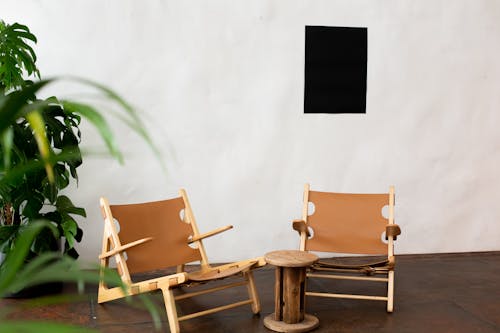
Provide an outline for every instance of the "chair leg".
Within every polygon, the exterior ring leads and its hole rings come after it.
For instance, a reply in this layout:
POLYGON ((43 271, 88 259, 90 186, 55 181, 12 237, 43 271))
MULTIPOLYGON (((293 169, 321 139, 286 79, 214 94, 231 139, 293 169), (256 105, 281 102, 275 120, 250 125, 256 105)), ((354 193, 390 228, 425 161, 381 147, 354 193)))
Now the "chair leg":
POLYGON ((170 330, 171 333, 179 333, 180 331, 179 323, 177 315, 177 311, 174 297, 172 289, 167 288, 163 289, 162 287, 162 291, 169 324, 170 330))
POLYGON ((250 271, 245 273, 244 272, 245 278, 247 281, 247 286, 249 297, 252 301, 252 310, 254 314, 259 314, 261 309, 261 306, 259 297, 256 288, 253 273, 250 271))
POLYGON ((393 312, 394 294, 394 271, 392 270, 391 269, 388 273, 388 293, 387 308, 387 312, 391 313, 393 312))

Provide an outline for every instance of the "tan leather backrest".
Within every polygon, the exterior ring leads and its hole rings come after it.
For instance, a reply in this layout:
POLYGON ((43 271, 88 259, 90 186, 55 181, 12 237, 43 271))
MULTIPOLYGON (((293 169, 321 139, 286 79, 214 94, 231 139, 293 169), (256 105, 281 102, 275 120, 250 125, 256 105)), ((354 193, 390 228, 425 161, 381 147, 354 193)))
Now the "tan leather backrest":
POLYGON ((329 252, 361 254, 387 254, 388 250, 387 244, 383 242, 381 238, 388 221, 382 214, 383 207, 389 204, 389 194, 349 194, 309 191, 309 202, 314 203, 314 213, 307 217, 307 225, 313 229, 313 236, 306 241, 306 250, 329 252))
POLYGON ((153 237, 152 240, 126 250, 127 256, 127 265, 130 273, 142 272, 170 267, 196 261, 202 259, 199 250, 191 248, 188 244, 188 238, 193 232, 190 224, 184 222, 181 218, 181 211, 185 208, 183 199, 179 197, 174 199, 138 204, 114 205, 110 206, 113 217, 118 221, 120 226, 119 237, 122 245, 147 237, 153 237))

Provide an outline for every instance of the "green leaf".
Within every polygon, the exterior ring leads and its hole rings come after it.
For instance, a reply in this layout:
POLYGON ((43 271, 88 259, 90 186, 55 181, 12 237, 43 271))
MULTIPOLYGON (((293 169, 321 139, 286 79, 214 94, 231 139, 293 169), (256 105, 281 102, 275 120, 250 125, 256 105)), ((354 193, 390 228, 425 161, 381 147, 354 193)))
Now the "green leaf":
MULTIPOLYGON (((29 251, 37 255, 53 252, 60 255, 60 237, 62 237, 62 230, 58 230, 61 228, 55 228, 55 230, 53 231, 49 229, 42 229, 35 239, 29 251)), ((33 258, 28 258, 31 260, 33 258)))
MULTIPOLYGON (((16 35, 19 37, 30 40, 34 43, 37 43, 37 39, 36 36, 29 32, 29 29, 25 29, 24 31, 16 31, 16 35)), ((35 59, 36 61, 36 56, 35 59)))
POLYGON ((16 292, 26 287, 36 285, 39 281, 36 275, 40 272, 46 269, 51 270, 54 274, 53 280, 46 282, 54 282, 58 281, 56 276, 60 273, 56 271, 49 266, 58 260, 62 260, 61 254, 56 252, 47 252, 39 255, 25 264, 19 272, 17 272, 17 280, 10 284, 8 288, 9 292, 16 292))
POLYGON ((16 56, 17 60, 17 66, 20 68, 24 68, 29 76, 30 75, 32 74, 36 71, 36 67, 33 61, 32 62, 32 57, 34 53, 33 49, 26 44, 24 44, 24 46, 28 51, 29 52, 24 51, 21 47, 23 47, 22 45, 18 46, 20 48, 12 50, 12 54, 16 56), (28 52, 32 53, 31 56, 28 52))
POLYGON ((83 235, 83 231, 82 229, 78 227, 77 230, 77 232, 75 236, 75 240, 78 242, 80 242, 82 239, 83 235))
POLYGON ((51 322, 45 321, 2 321, 0 324, 0 332, 20 332, 27 333, 31 332, 35 333, 79 333, 100 332, 97 330, 89 328, 51 322))
POLYGON ((1 225, 0 228, 0 249, 2 249, 6 242, 7 242, 13 238, 17 233, 19 229, 19 226, 15 225, 1 225))
POLYGON ((61 214, 59 211, 55 210, 47 213, 42 214, 42 218, 55 223, 56 224, 61 224, 63 219, 62 218, 61 214))
POLYGON ((71 112, 79 114, 89 120, 95 127, 98 131, 105 143, 107 147, 109 152, 121 163, 123 163, 123 157, 116 144, 114 137, 110 128, 107 122, 102 115, 91 106, 86 104, 69 101, 64 101, 62 102, 64 109, 65 109, 71 112))
MULTIPOLYGON (((6 95, 0 95, 0 117, 2 120, 0 123, 0 133, 2 133, 19 117, 30 108, 29 101, 33 99, 35 93, 52 81, 50 80, 42 80, 6 95)), ((40 104, 34 104, 37 106, 40 104)))
POLYGON ((51 203, 54 204, 57 198, 57 195, 58 191, 55 185, 56 184, 51 183, 47 180, 42 183, 43 189, 43 194, 46 199, 51 203))
POLYGON ((15 240, 14 247, 15 251, 10 251, 6 256, 4 261, 0 267, 0 295, 2 295, 10 284, 15 280, 17 272, 19 271, 24 262, 33 241, 37 234, 44 228, 49 228, 54 231, 56 229, 47 222, 38 221, 32 223, 25 228, 24 229, 15 240))
POLYGON ((1 193, 2 189, 8 189, 14 186, 27 175, 31 174, 36 171, 44 169, 44 164, 40 161, 32 160, 27 162, 19 164, 12 168, 5 174, 0 178, 0 195, 4 197, 7 193, 1 193))
POLYGON ((1 142, 2 148, 4 152, 3 157, 4 161, 4 169, 9 169, 11 164, 11 156, 13 144, 14 134, 14 132, 12 128, 7 128, 1 137, 1 142))
POLYGON ((42 117, 40 113, 36 111, 33 111, 26 115, 26 117, 32 129, 38 146, 38 149, 44 162, 45 168, 49 181, 54 182, 55 178, 53 169, 51 163, 49 162, 49 158, 52 152, 47 137, 45 129, 45 124, 42 117))
POLYGON ((39 213, 43 206, 45 199, 41 194, 35 192, 35 193, 26 198, 26 204, 22 211, 23 216, 30 218, 36 218, 40 216, 39 213))
MULTIPOLYGON (((29 175, 31 179, 35 173, 39 171, 44 169, 44 162, 37 160, 30 160, 25 162, 22 162, 13 167, 5 174, 0 178, 0 196, 4 196, 9 195, 5 191, 14 186, 17 186, 18 183, 24 179, 24 177, 29 175)), ((56 155, 52 155, 50 159, 51 163, 56 163, 62 161, 66 161, 71 160, 76 157, 69 153, 63 153, 56 155)))
POLYGON ((69 173, 64 164, 58 163, 53 168, 55 176, 55 182, 56 186, 58 189, 62 189, 66 188, 69 184, 70 180, 69 175, 69 173))
POLYGON ((9 25, 4 24, 0 25, 0 61, 2 69, 0 72, 0 85, 2 85, 8 90, 25 86, 27 82, 23 78, 23 74, 31 75, 33 74, 40 79, 39 71, 36 67, 36 55, 33 49, 28 43, 36 43, 37 39, 29 30, 26 26, 16 23, 9 25))
POLYGON ((155 155, 157 157, 162 169, 166 170, 164 163, 160 157, 161 155, 159 150, 154 144, 145 127, 142 121, 133 107, 115 92, 109 88, 103 85, 93 81, 76 77, 69 77, 69 79, 77 81, 96 88, 101 92, 108 98, 118 104, 125 113, 129 118, 118 116, 117 117, 123 122, 127 125, 143 139, 149 146, 155 155))
MULTIPOLYGON (((51 282, 73 282, 82 283, 86 282, 91 283, 98 283, 100 278, 96 271, 85 271, 79 268, 78 262, 66 256, 61 256, 55 253, 45 253, 30 261, 18 274, 18 279, 19 283, 16 282, 13 289, 19 289, 44 283, 51 282)), ((120 286, 123 285, 117 274, 107 273, 105 280, 120 286)))
POLYGON ((61 225, 61 226, 63 230, 63 234, 67 241, 70 247, 74 247, 75 236, 77 233, 77 224, 75 220, 68 216, 66 216, 65 220, 61 225))
POLYGON ((83 208, 75 207, 73 203, 71 201, 67 196, 62 195, 57 198, 56 202, 56 206, 58 210, 58 211, 81 216, 86 217, 86 214, 84 209, 83 208))

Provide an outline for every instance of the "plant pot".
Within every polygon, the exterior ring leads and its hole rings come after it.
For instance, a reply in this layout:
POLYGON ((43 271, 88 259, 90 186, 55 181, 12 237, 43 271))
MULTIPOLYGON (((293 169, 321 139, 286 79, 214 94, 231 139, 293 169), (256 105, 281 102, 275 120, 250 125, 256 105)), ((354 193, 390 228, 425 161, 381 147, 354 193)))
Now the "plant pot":
MULTIPOLYGON (((6 294, 1 297, 5 298, 33 298, 61 293, 63 289, 64 283, 59 281, 54 282, 49 282, 31 286, 22 289, 16 292, 6 294)), ((0 252, 0 266, 5 259, 5 254, 0 252)), ((59 247, 61 247, 60 240, 59 241, 59 247)))
POLYGON ((61 293, 63 289, 63 282, 52 282, 50 283, 46 283, 25 288, 17 292, 13 293, 9 293, 3 296, 5 298, 13 298, 17 299, 22 298, 33 298, 61 293))

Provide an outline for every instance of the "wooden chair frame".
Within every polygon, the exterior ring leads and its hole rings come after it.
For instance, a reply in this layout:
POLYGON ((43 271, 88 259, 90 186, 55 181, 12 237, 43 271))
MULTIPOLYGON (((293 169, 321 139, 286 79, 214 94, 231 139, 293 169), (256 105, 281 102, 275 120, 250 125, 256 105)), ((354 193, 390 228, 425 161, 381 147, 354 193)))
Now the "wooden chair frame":
MULTIPOLYGON (((316 271, 314 264, 307 274, 307 278, 339 279, 344 280, 371 281, 382 282, 387 283, 387 295, 382 296, 362 295, 319 292, 306 291, 306 296, 371 300, 383 301, 387 302, 387 312, 393 312, 394 304, 394 268, 395 264, 394 249, 394 243, 396 236, 400 234, 400 230, 398 225, 394 223, 394 208, 395 200, 394 187, 390 186, 388 197, 388 216, 386 229, 387 251, 387 259, 381 262, 362 264, 364 265, 333 265, 329 268, 327 264, 316 271), (383 277, 373 276, 375 275, 383 275, 383 277)), ((303 202, 302 220, 293 220, 293 228, 300 233, 300 250, 306 251, 306 245, 310 236, 307 223, 308 221, 310 184, 305 184, 303 202)))
MULTIPOLYGON (((101 267, 109 268, 110 258, 114 258, 117 270, 125 287, 115 287, 109 288, 101 278, 98 290, 98 304, 132 295, 160 290, 163 295, 170 331, 175 333, 180 331, 179 321, 187 320, 193 318, 248 304, 250 304, 254 314, 259 314, 261 307, 253 276, 252 269, 266 265, 265 260, 261 257, 213 267, 209 263, 202 240, 232 228, 232 226, 223 227, 206 233, 200 234, 185 190, 181 189, 179 193, 184 203, 184 220, 192 227, 192 235, 186 242, 195 244, 201 255, 200 270, 193 272, 186 272, 183 264, 177 266, 177 273, 172 274, 139 282, 133 282, 127 265, 125 251, 129 249, 151 241, 155 235, 125 244, 121 243, 114 220, 111 208, 106 198, 100 198, 100 204, 104 221, 104 233, 101 253, 99 257, 101 267), (178 316, 176 302, 181 300, 238 286, 247 286, 248 299, 217 307, 181 316, 178 316), (242 276, 243 280, 205 289, 204 290, 174 295, 174 289, 181 287, 186 287, 224 278, 230 276, 242 276)), ((159 270, 167 267, 158 267, 159 270)))

